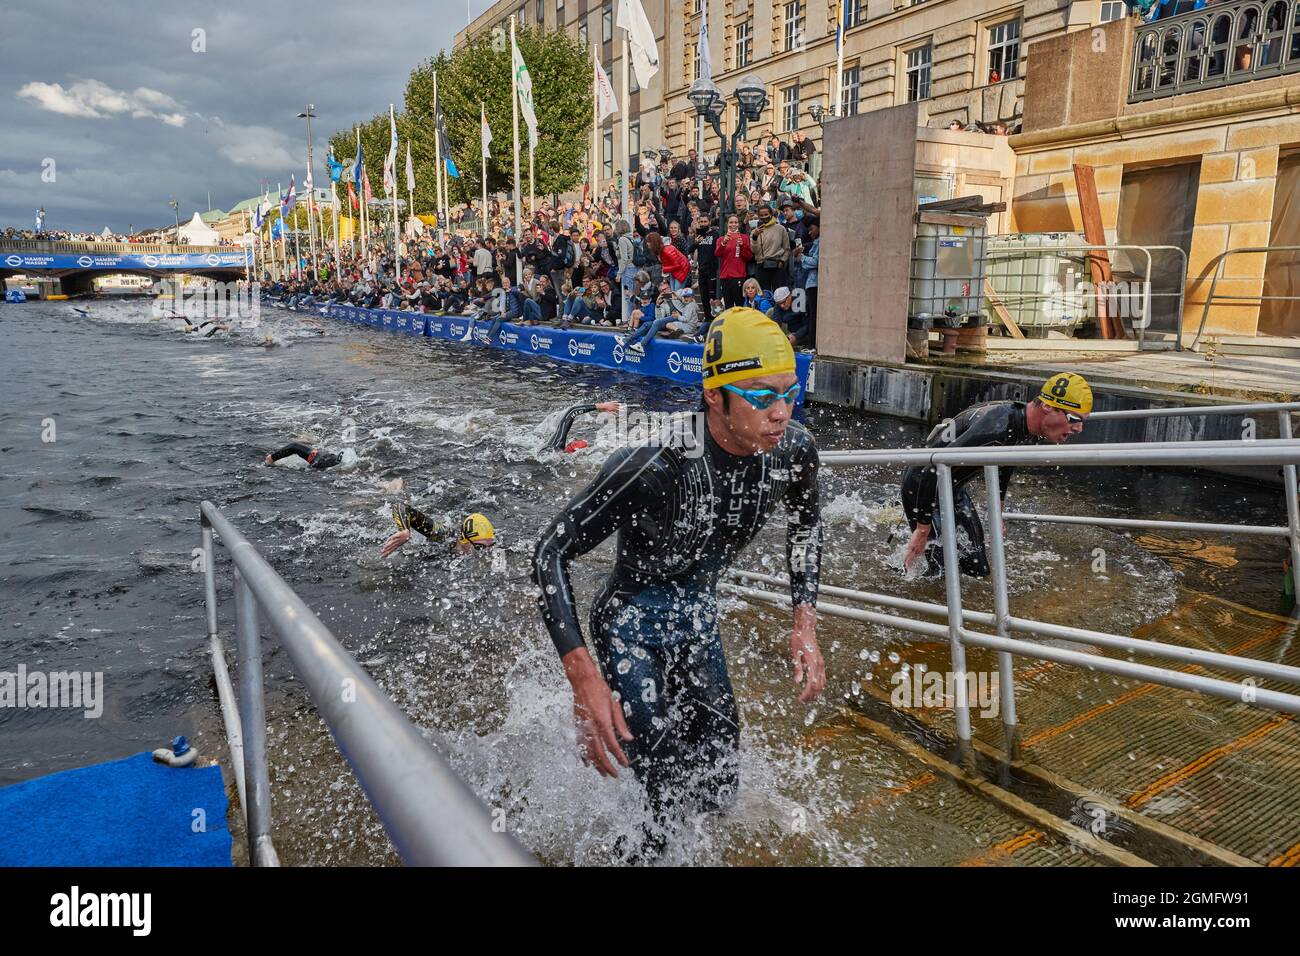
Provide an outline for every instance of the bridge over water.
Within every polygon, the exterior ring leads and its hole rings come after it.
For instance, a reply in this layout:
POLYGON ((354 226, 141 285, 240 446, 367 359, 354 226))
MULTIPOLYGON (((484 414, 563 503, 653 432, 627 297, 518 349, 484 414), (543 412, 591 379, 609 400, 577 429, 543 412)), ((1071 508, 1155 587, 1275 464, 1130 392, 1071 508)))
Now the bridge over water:
POLYGON ((15 275, 59 279, 64 294, 76 294, 92 291, 94 279, 107 275, 140 275, 158 279, 190 274, 231 281, 244 277, 246 266, 251 263, 251 253, 240 247, 40 240, 7 240, 0 238, 0 280, 15 275))

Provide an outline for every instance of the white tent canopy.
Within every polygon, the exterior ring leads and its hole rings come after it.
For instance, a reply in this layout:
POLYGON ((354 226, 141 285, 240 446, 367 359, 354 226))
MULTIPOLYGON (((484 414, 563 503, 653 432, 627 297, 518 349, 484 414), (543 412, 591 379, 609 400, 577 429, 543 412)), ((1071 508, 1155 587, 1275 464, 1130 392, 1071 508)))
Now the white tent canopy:
POLYGON ((179 239, 188 241, 192 245, 217 245, 220 237, 217 232, 202 221, 200 215, 197 211, 191 220, 179 228, 179 239))

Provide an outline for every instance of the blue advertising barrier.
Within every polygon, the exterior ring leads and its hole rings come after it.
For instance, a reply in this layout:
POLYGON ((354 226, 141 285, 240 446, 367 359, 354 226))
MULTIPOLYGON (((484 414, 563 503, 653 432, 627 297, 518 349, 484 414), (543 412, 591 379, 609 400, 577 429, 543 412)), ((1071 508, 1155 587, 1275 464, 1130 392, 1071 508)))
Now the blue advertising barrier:
POLYGON ((5 254, 0 260, 4 267, 18 269, 48 269, 53 270, 108 269, 183 270, 218 268, 242 268, 251 263, 251 253, 243 250, 217 253, 144 254, 54 254, 19 252, 5 254))
MULTIPOLYGON (((475 323, 471 341, 480 346, 500 348, 574 364, 593 365, 613 370, 666 379, 680 384, 697 386, 701 383, 703 344, 656 338, 648 344, 644 354, 623 348, 623 334, 574 328, 565 330, 549 326, 520 326, 503 322, 495 343, 488 340, 489 321, 481 320, 475 323)), ((397 333, 425 336, 450 341, 464 341, 471 324, 469 316, 425 314, 333 304, 309 310, 338 320, 367 325, 397 333)), ((797 352, 796 357, 796 376, 803 387, 800 402, 806 393, 813 357, 811 353, 797 352)))

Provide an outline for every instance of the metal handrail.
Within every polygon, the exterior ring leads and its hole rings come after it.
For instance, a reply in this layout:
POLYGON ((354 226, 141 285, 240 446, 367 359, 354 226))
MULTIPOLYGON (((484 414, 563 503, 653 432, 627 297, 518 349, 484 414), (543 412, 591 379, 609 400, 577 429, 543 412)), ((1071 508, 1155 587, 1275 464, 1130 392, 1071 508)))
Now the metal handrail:
MULTIPOLYGON (((1300 245, 1277 245, 1234 248, 1226 250, 1218 256, 1215 274, 1211 282, 1210 290, 1204 303, 1201 317, 1196 335, 1189 348, 1195 350, 1204 331, 1210 305, 1214 299, 1218 281, 1222 276, 1223 267, 1229 256, 1236 254, 1266 254, 1272 252, 1291 252, 1300 251, 1300 245)), ((1261 296, 1236 296, 1226 295, 1217 297, 1222 300, 1271 301, 1275 300, 1288 301, 1300 300, 1300 296, 1261 296)))
MULTIPOLYGON (((819 610, 830 615, 891 626, 931 638, 948 637, 954 684, 954 707, 959 748, 965 761, 974 761, 966 662, 966 646, 989 648, 998 653, 1002 717, 1009 756, 1019 758, 1019 740, 1011 654, 1058 662, 1300 715, 1300 696, 1254 687, 1255 676, 1300 683, 1300 668, 1013 616, 1009 604, 1002 518, 1136 526, 1175 527, 1224 532, 1286 535, 1290 539, 1293 574, 1300 590, 1300 503, 1297 499, 1296 465, 1300 462, 1300 441, 1293 440, 1290 415, 1300 403, 1261 403, 1278 416, 1281 439, 1247 441, 1131 443, 1042 448, 880 449, 822 453, 820 462, 830 466, 872 464, 933 466, 937 472, 940 514, 955 514, 952 468, 957 465, 982 467, 987 500, 994 613, 964 610, 955 521, 941 522, 946 602, 942 605, 829 586, 823 590, 830 595, 948 619, 946 627, 897 615, 819 603, 819 610), (1287 498, 1288 527, 1220 525, 1201 523, 1003 514, 998 467, 1069 466, 1197 465, 1208 464, 1282 465, 1287 498), (1014 631, 1248 674, 1250 685, 1108 657, 1101 657, 1009 637, 1014 631), (994 635, 970 629, 970 624, 993 625, 994 635)), ((789 599, 774 592, 728 583, 722 588, 745 598, 785 605, 789 599)), ((783 579, 754 572, 732 571, 739 580, 778 585, 783 579)), ((1154 410, 1168 414, 1227 413, 1228 406, 1154 410)), ((1259 406, 1235 406, 1236 410, 1260 410, 1259 406)))
MULTIPOLYGON (((234 562, 239 680, 243 783, 239 786, 247 820, 251 859, 255 865, 279 865, 271 839, 271 811, 258 613, 259 609, 274 628, 298 675, 357 777, 401 857, 411 865, 527 865, 535 862, 511 834, 499 829, 488 809, 300 598, 214 504, 205 500, 200 505, 209 640, 219 675, 226 668, 217 629, 212 531, 216 532, 234 562)), ((228 713, 228 694, 221 692, 223 713, 228 713)), ((238 759, 232 737, 232 760, 238 759)))
MULTIPOLYGON (((1137 326, 1139 350, 1145 341, 1144 333, 1151 320, 1151 276, 1153 269, 1151 251, 1175 251, 1181 258, 1180 281, 1177 287, 1180 303, 1185 294, 1188 269, 1188 253, 1179 246, 1164 245, 1102 244, 1097 245, 1046 246, 1018 248, 987 248, 985 254, 986 258, 991 255, 1024 255, 1028 250, 1036 253, 1047 252, 1095 252, 1115 250, 1124 251, 1138 250, 1146 255, 1147 265, 1143 287, 1143 319, 1141 325, 1137 326)), ((1182 320, 1180 307, 1174 350, 1182 351, 1182 320)), ((1163 293, 1163 295, 1172 295, 1175 293, 1163 293)))

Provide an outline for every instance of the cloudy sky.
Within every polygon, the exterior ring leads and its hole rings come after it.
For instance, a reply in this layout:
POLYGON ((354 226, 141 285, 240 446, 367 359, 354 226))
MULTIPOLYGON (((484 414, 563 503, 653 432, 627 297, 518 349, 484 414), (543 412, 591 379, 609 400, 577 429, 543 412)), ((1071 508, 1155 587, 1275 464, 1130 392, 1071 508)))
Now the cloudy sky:
POLYGON ((329 134, 400 102, 407 77, 413 66, 451 44, 456 31, 489 6, 491 0, 319 0, 313 3, 236 0, 89 3, 84 0, 44 0, 40 3, 7 3, 0 36, 0 227, 31 228, 37 206, 46 208, 48 229, 123 231, 171 222, 170 197, 180 201, 182 221, 208 205, 224 210, 269 186, 305 174, 305 124, 295 115, 312 102, 318 183, 323 180, 323 154, 329 134))

